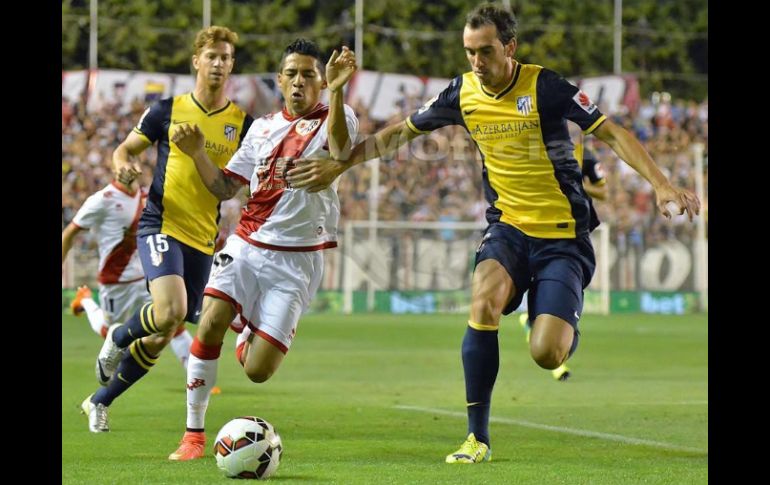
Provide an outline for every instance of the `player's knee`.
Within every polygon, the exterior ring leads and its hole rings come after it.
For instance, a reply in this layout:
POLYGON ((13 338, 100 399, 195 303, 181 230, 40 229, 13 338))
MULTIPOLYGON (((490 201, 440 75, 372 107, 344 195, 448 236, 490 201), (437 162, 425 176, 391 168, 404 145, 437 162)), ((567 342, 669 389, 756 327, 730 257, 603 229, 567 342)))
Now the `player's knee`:
POLYGON ((503 310, 497 307, 492 300, 484 298, 476 298, 471 304, 471 311, 472 319, 479 322, 490 322, 497 321, 502 311, 503 310))
POLYGON ((249 367, 247 364, 245 367, 246 373, 250 380, 255 383, 263 383, 270 379, 274 372, 274 369, 265 367, 249 367))
POLYGON ((199 333, 205 336, 216 334, 224 335, 232 319, 229 319, 221 314, 214 311, 210 311, 204 310, 198 322, 199 333))
POLYGON ((562 365, 568 356, 569 348, 563 349, 558 346, 540 344, 531 342, 530 349, 531 355, 534 361, 542 368, 550 370, 554 369, 562 365))
POLYGON ((168 331, 178 326, 183 320, 185 316, 186 309, 184 304, 159 304, 153 305, 153 313, 155 324, 160 331, 168 331))

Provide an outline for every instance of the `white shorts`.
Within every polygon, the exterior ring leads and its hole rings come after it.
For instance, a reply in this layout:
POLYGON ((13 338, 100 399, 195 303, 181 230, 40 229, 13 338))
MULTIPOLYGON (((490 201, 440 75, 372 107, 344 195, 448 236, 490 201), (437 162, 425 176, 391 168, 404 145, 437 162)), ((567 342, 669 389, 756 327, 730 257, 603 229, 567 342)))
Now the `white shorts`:
POLYGON ((320 284, 323 271, 323 256, 321 251, 295 252, 269 250, 252 245, 235 235, 231 235, 227 240, 225 247, 215 256, 212 272, 204 294, 231 302, 242 319, 254 332, 286 353, 291 345, 300 316, 306 312, 320 284))
POLYGON ((99 285, 99 293, 100 305, 105 314, 105 321, 107 325, 114 323, 123 323, 127 320, 145 303, 151 300, 150 294, 147 290, 145 278, 131 283, 99 285))

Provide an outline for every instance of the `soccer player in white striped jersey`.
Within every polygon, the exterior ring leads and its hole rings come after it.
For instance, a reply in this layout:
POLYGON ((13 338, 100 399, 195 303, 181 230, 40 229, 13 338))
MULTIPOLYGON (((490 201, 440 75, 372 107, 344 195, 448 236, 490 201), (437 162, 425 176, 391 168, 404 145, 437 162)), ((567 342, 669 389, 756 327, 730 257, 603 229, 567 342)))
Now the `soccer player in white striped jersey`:
POLYGON ((354 53, 343 46, 341 53, 333 52, 324 71, 320 51, 315 43, 299 38, 288 46, 283 53, 277 80, 285 101, 283 110, 254 121, 239 148, 222 171, 206 156, 204 135, 196 125, 182 125, 172 136, 172 142, 193 159, 204 184, 220 200, 229 199, 243 185, 249 185, 250 195, 235 233, 215 259, 214 269, 204 292, 203 308, 196 336, 192 345, 187 378, 187 428, 178 449, 169 456, 169 460, 188 460, 203 457, 205 448, 204 420, 210 392, 216 381, 218 360, 225 333, 236 314, 248 329, 238 354, 248 378, 257 384, 268 380, 280 366, 294 338, 300 316, 306 311, 319 286, 323 269, 322 249, 336 247, 339 202, 335 184, 317 193, 293 189, 284 179, 295 158, 335 158, 349 149, 359 127, 353 109, 343 104, 343 87, 356 70, 354 53), (329 107, 319 103, 321 91, 328 87, 330 94, 329 107))
MULTIPOLYGON (((80 286, 71 306, 74 314, 79 316, 84 310, 94 332, 105 338, 108 326, 122 323, 150 299, 137 251, 136 234, 139 219, 148 193, 135 181, 127 185, 116 180, 89 196, 71 221, 62 232, 62 265, 70 251, 76 236, 83 231, 92 231, 97 239, 99 257, 98 274, 100 305, 94 301, 90 289, 86 286, 80 286)), ((193 337, 181 326, 171 341, 172 348, 182 366, 186 368, 193 337)), ((99 425, 96 406, 88 406, 89 428, 92 432, 107 431, 106 426, 99 425)), ((148 335, 147 340, 154 338, 148 335)))

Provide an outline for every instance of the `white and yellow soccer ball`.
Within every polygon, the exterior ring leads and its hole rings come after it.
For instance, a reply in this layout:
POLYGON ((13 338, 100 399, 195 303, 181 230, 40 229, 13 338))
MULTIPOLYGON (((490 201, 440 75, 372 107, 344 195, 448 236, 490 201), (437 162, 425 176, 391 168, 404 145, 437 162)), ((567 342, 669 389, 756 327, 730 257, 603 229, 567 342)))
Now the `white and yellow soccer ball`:
POLYGON ((272 424, 261 418, 250 416, 242 416, 234 419, 225 424, 217 434, 214 444, 214 451, 218 468, 228 477, 239 478, 266 479, 274 474, 279 465, 283 449, 281 439, 272 424))

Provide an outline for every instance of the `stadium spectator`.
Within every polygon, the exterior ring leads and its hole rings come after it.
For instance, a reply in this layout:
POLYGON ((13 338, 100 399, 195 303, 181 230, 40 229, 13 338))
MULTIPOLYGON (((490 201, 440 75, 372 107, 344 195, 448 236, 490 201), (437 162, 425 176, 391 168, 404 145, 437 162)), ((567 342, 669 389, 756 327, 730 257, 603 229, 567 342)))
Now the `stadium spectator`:
POLYGON ((133 182, 142 172, 139 163, 130 159, 158 142, 157 162, 147 204, 138 223, 138 250, 152 298, 123 324, 111 326, 96 362, 97 381, 105 386, 83 401, 82 408, 91 422, 98 420, 98 431, 108 431, 107 407, 148 372, 177 329, 184 321, 197 322, 205 282, 209 275, 217 230, 218 202, 204 187, 187 155, 169 143, 169 132, 177 125, 197 122, 212 143, 208 148, 211 157, 219 167, 224 166, 238 147, 253 119, 226 98, 224 87, 233 67, 237 34, 224 27, 213 26, 196 33, 192 63, 197 72, 194 91, 159 101, 142 115, 137 126, 115 150, 113 160, 118 180, 125 184, 133 182), (141 338, 150 335, 158 335, 156 339, 148 342, 141 338), (120 379, 110 379, 116 370, 120 379))
POLYGON ((477 253, 473 279, 470 317, 461 349, 465 373, 469 436, 459 449, 446 457, 446 463, 478 463, 491 457, 488 427, 491 396, 499 365, 497 332, 501 315, 517 309, 527 288, 529 316, 533 323, 529 350, 536 363, 547 370, 557 368, 576 350, 578 339, 577 323, 582 312, 582 295, 594 272, 595 258, 588 233, 599 223, 582 186, 582 179, 567 132, 566 119, 577 123, 586 134, 593 133, 655 187, 658 210, 670 218, 669 203, 692 219, 699 211, 699 200, 689 191, 673 186, 637 140, 626 129, 606 117, 585 94, 552 71, 533 64, 522 64, 513 59, 516 48, 516 21, 511 12, 496 4, 481 4, 468 15, 463 35, 464 46, 472 71, 454 79, 444 91, 400 123, 391 124, 354 148, 349 160, 298 160, 287 178, 292 186, 310 191, 325 190, 345 169, 386 152, 420 135, 448 125, 465 125, 484 156, 484 185, 489 207, 487 212, 488 228, 477 253))

